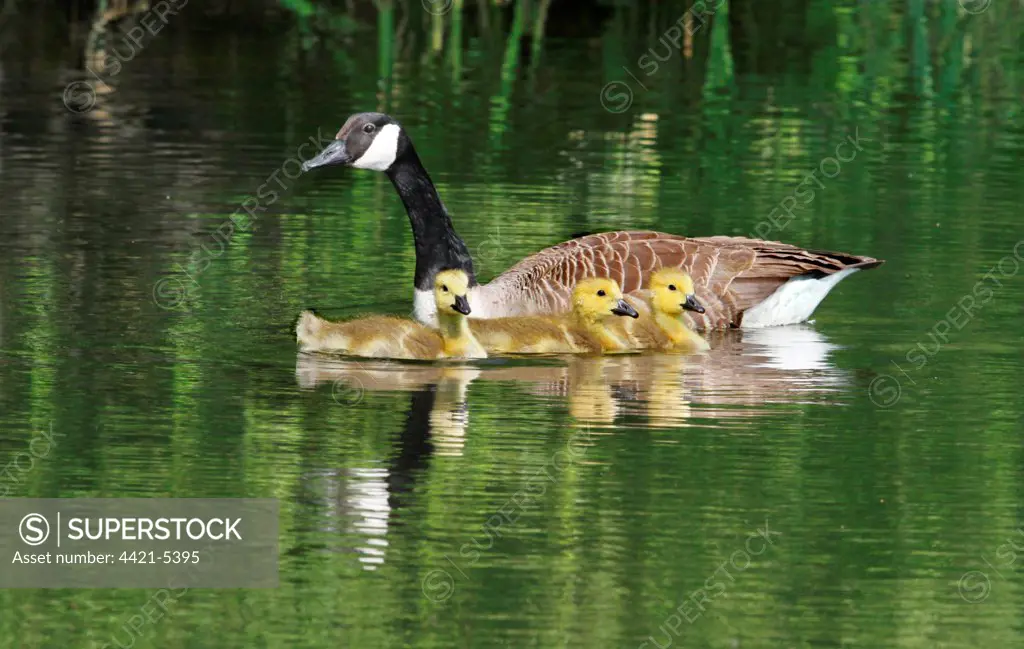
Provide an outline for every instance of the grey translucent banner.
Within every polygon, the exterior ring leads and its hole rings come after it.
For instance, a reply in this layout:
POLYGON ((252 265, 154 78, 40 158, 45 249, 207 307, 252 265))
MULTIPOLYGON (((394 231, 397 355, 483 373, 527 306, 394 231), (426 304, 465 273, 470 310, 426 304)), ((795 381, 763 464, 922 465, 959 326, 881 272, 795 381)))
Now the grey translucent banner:
POLYGON ((152 499, 0 499, 0 588, 92 588, 113 587, 136 588, 270 588, 278 586, 278 501, 269 499, 152 499))

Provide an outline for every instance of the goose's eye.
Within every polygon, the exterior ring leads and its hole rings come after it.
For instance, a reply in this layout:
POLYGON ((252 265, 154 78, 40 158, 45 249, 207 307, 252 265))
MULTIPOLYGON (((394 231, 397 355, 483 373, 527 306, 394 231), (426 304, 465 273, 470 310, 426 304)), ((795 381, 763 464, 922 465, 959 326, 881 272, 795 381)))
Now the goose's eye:
POLYGON ((450 291, 446 285, 442 285, 442 291, 446 293, 450 291))
POLYGON ((363 131, 368 134, 373 133, 375 130, 375 124, 371 123, 367 123, 363 128, 363 131))
POLYGON ((603 297, 606 296, 606 292, 604 290, 600 290, 596 293, 599 297, 603 297))
POLYGON ((675 285, 674 284, 670 284, 668 287, 670 291, 676 291, 677 289, 675 285))

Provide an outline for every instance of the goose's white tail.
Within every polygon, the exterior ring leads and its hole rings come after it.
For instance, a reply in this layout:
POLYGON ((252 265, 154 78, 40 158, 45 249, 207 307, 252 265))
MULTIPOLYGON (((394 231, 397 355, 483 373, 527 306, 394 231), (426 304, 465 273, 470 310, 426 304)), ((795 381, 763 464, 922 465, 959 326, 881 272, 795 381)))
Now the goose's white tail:
POLYGON ((786 282, 767 298, 743 313, 741 324, 743 329, 794 324, 806 321, 832 288, 843 279, 861 268, 848 268, 820 278, 805 276, 794 277, 786 282))

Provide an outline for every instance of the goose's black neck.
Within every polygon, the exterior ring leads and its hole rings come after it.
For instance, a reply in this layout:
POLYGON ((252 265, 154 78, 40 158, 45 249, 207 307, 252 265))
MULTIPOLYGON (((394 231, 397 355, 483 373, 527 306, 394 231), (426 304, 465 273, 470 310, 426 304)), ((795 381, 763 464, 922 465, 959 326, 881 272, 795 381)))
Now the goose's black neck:
POLYGON ((416 252, 415 287, 422 290, 433 290, 433 281, 437 272, 444 269, 460 269, 466 272, 472 286, 477 284, 473 268, 472 259, 464 242, 455 231, 450 218, 428 174, 410 144, 407 150, 388 170, 387 174, 405 205, 413 232, 416 252))

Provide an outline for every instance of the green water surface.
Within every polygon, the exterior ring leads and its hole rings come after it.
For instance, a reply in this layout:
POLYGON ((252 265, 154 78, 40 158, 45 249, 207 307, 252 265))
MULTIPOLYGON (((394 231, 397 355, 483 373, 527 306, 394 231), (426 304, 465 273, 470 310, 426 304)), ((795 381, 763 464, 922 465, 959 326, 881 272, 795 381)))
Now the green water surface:
POLYGON ((895 8, 842 4, 772 21, 789 35, 759 52, 737 47, 723 17, 696 38, 699 63, 677 54, 652 75, 637 59, 658 43, 659 30, 628 38, 629 14, 613 14, 600 38, 548 37, 538 50, 501 37, 471 37, 455 59, 392 39, 401 22, 390 15, 332 55, 296 46, 298 36, 192 23, 169 28, 121 72, 88 112, 72 113, 61 103, 73 47, 46 26, 23 27, 28 48, 5 51, 0 103, 0 467, 27 451, 40 430, 60 434, 52 448, 0 482, 10 497, 260 497, 280 500, 280 586, 272 590, 190 590, 175 596, 158 619, 138 617, 157 589, 1 591, 0 647, 277 648, 372 647, 1020 647, 1022 455, 1022 152, 1020 13, 926 12, 914 2, 895 8), (879 257, 886 265, 845 279, 806 326, 717 334, 707 356, 490 361, 469 365, 359 363, 297 356, 291 326, 304 307, 338 319, 369 312, 410 313, 414 256, 407 216, 383 174, 333 168, 298 177, 294 160, 311 155, 353 111, 386 110, 404 123, 486 280, 530 253, 579 233, 635 227, 691 235, 760 235, 803 246, 879 257), (230 219, 253 196, 266 211, 230 219))

